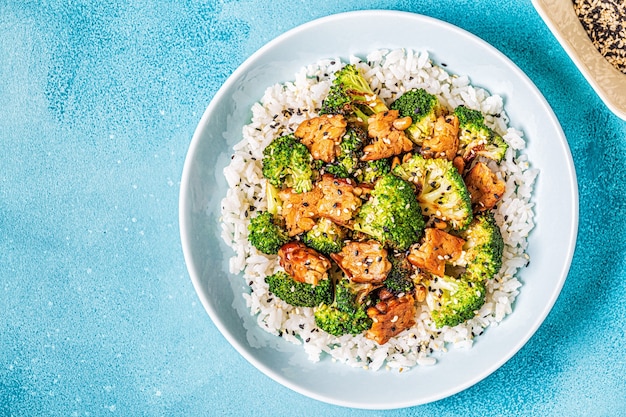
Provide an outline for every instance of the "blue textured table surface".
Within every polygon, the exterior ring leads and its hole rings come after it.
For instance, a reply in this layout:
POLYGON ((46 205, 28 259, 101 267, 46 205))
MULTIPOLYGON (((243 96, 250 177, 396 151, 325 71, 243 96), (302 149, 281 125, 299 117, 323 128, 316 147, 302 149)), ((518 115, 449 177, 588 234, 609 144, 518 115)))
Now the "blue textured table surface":
POLYGON ((516 0, 504 7, 472 0, 335 2, 319 1, 93 1, 51 2, 4 0, 0 2, 0 416, 201 416, 218 415, 273 416, 309 415, 314 416, 583 415, 626 416, 626 172, 626 123, 609 112, 574 66, 528 1, 516 0), (398 9, 430 15, 469 30, 505 53, 535 82, 553 108, 568 138, 578 174, 581 211, 578 243, 569 276, 554 309, 529 343, 499 370, 475 386, 452 397, 422 406, 389 412, 353 410, 321 403, 288 390, 257 371, 228 344, 203 310, 186 271, 179 238, 178 219, 179 181, 187 148, 199 118, 220 85, 243 60, 268 41, 287 30, 320 16, 362 8, 398 9))

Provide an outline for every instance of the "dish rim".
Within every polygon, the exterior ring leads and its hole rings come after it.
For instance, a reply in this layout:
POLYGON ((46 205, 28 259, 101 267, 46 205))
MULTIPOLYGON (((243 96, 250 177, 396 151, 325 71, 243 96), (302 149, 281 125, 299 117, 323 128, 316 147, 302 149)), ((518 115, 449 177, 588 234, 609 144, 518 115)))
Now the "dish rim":
POLYGON ((578 218, 578 197, 576 175, 571 155, 562 129, 551 107, 538 89, 525 73, 507 57, 494 47, 475 35, 457 26, 433 17, 415 13, 391 10, 362 10, 339 13, 315 19, 290 29, 265 44, 246 59, 228 78, 216 93, 203 114, 194 132, 185 161, 182 174, 179 202, 179 216, 180 232, 183 252, 188 271, 196 292, 209 316, 220 332, 227 340, 248 362, 275 381, 296 392, 314 399, 335 405, 365 409, 395 409, 423 404, 439 400, 463 391, 489 376, 516 354, 530 339, 545 320, 557 300, 566 279, 572 260, 577 238, 578 218), (206 126, 207 120, 222 97, 239 78, 248 71, 257 59, 286 39, 300 32, 307 31, 322 24, 341 19, 377 15, 381 14, 400 15, 419 20, 424 19, 434 24, 443 26, 450 31, 463 34, 498 56, 535 94, 542 101, 551 123, 558 129, 562 143, 566 147, 567 165, 569 169, 569 185, 574 190, 570 229, 567 245, 567 257, 562 265, 559 282, 548 302, 536 317, 534 325, 524 334, 507 354, 475 377, 438 394, 418 401, 412 400, 394 404, 368 403, 363 404, 329 398, 292 383, 259 360, 235 340, 231 331, 222 321, 201 287, 200 277, 192 267, 189 241, 189 234, 185 227, 186 204, 189 196, 189 182, 191 173, 190 158, 200 145, 202 133, 206 126))
POLYGON ((626 93, 626 74, 622 73, 610 64, 595 47, 580 23, 573 9, 571 0, 553 0, 551 4, 547 4, 544 0, 532 0, 532 4, 538 13, 562 47, 590 85, 611 112, 626 122, 626 101, 621 104, 616 101, 614 95, 610 93, 612 87, 626 93), (578 43, 573 43, 565 34, 565 26, 559 23, 567 19, 568 25, 573 25, 572 32, 578 43), (553 8, 558 7, 566 7, 565 4, 569 5, 576 20, 572 22, 572 17, 558 12, 553 8), (607 77, 601 77, 595 68, 600 68, 607 77), (582 45, 587 51, 581 50, 582 45))

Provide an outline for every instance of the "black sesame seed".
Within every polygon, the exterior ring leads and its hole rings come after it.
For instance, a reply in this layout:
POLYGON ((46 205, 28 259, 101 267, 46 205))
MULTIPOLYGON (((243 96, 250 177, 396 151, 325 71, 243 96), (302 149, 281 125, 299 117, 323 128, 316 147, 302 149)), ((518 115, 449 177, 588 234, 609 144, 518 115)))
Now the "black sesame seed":
POLYGON ((626 74, 626 48, 624 48, 624 41, 626 34, 622 23, 623 18, 626 14, 626 6, 623 1, 601 0, 577 0, 573 2, 574 9, 579 19, 589 38, 598 51, 602 54, 607 61, 620 71, 626 74))

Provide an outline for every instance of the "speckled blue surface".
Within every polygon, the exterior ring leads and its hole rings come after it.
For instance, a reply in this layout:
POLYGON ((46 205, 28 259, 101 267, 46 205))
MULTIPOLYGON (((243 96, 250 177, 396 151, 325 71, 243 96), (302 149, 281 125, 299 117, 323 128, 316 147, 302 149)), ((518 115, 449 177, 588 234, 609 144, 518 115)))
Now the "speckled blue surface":
POLYGON ((626 416, 626 123, 608 112, 527 1, 516 0, 504 7, 473 0, 336 2, 320 1, 57 1, 4 0, 0 2, 0 416, 292 416, 396 416, 509 415, 626 416), (570 273, 552 313, 527 345, 500 369, 475 386, 452 397, 422 406, 389 412, 353 410, 320 403, 282 387, 252 367, 223 338, 204 311, 188 277, 182 255, 177 221, 179 180, 189 141, 202 112, 225 78, 251 53, 279 34, 314 18, 361 8, 397 9, 430 15, 469 30, 501 50, 529 75, 551 104, 568 138, 577 170, 580 196, 579 238, 570 273))

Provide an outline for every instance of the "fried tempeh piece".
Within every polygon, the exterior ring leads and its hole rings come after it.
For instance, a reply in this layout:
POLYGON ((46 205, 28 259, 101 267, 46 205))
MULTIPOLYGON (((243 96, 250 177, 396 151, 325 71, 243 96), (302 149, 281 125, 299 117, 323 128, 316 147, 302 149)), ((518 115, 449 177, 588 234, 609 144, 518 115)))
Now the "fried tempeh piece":
POLYGON ((331 267, 331 263, 327 258, 316 251, 304 245, 303 243, 294 241, 286 244, 281 247, 278 252, 280 265, 284 268, 285 272, 291 276, 296 281, 310 284, 317 285, 319 281, 328 278, 328 271, 331 267))
POLYGON ((369 118, 368 123, 368 135, 373 138, 372 143, 364 147, 361 160, 365 161, 374 160, 385 158, 400 154, 412 150, 414 144, 407 137, 403 130, 400 130, 394 126, 404 127, 405 123, 396 122, 400 120, 398 110, 387 110, 389 111, 380 112, 369 118))
POLYGON ((318 187, 314 187, 310 192, 298 193, 288 188, 279 192, 279 198, 283 201, 282 206, 282 215, 284 218, 289 236, 294 236, 311 229, 315 225, 315 221, 318 216, 317 209, 317 204, 322 195, 321 191, 318 187))
POLYGON ((386 297, 384 288, 380 294, 380 300, 375 306, 368 308, 367 313, 373 321, 371 328, 366 333, 366 337, 377 342, 379 344, 384 344, 392 337, 411 327, 415 324, 416 309, 414 296, 411 293, 398 298, 390 294, 390 297, 386 297))
POLYGON ((505 190, 505 182, 499 179, 491 170, 487 165, 481 162, 477 162, 466 175, 464 179, 468 190, 470 194, 473 210, 477 212, 488 210, 494 207, 504 194, 505 190))
POLYGON ((375 284, 382 283, 386 278, 392 266, 388 259, 386 249, 378 242, 374 240, 362 242, 353 241, 348 242, 340 252, 331 254, 331 258, 337 263, 351 281, 359 283, 370 283, 375 284))
POLYGON ((330 174, 325 174, 317 185, 321 192, 321 196, 317 206, 317 212, 320 216, 325 217, 340 225, 345 225, 354 217, 354 213, 358 210, 363 201, 355 194, 360 194, 361 191, 352 180, 336 178, 330 174))
POLYGON ((459 130, 459 121, 457 116, 453 115, 447 116, 439 116, 435 123, 432 137, 425 138, 422 145, 421 154, 426 158, 445 158, 451 161, 453 160, 457 152, 459 144, 458 132, 459 130))
POLYGON ((299 125, 294 134, 309 150, 314 158, 329 163, 333 162, 340 151, 339 146, 342 138, 346 131, 347 122, 343 115, 324 115, 305 120, 299 125))
POLYGON ((410 250, 408 257, 409 262, 415 266, 423 270, 438 276, 443 276, 445 272, 445 263, 454 261, 460 257, 465 240, 461 238, 454 236, 442 230, 435 228, 426 228, 424 242, 420 245, 414 245, 410 250))

